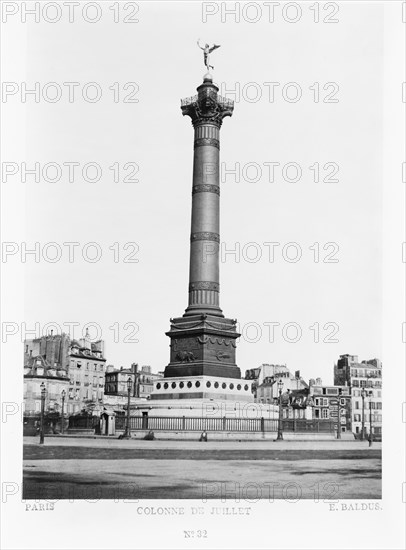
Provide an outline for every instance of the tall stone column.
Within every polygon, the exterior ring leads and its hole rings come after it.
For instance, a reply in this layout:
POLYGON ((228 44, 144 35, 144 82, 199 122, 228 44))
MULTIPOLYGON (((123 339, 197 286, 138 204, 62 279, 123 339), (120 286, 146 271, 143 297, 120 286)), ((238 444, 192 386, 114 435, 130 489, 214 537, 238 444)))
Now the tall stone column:
POLYGON ((241 373, 235 361, 236 340, 240 335, 236 330, 236 321, 224 316, 219 304, 220 193, 219 178, 219 170, 220 130, 224 117, 232 115, 234 106, 233 102, 218 95, 218 87, 213 83, 211 75, 206 74, 203 82, 197 89, 197 95, 181 101, 182 114, 190 116, 194 130, 194 150, 190 246, 189 293, 188 306, 183 316, 172 319, 170 331, 166 333, 171 339, 170 363, 165 370, 165 378, 177 377, 206 376, 240 379, 241 373))
POLYGON ((194 148, 191 233, 190 240, 189 297, 188 306, 184 316, 194 315, 198 313, 209 313, 213 315, 223 317, 219 304, 219 257, 220 237, 219 233, 220 217, 219 159, 220 139, 220 128, 224 117, 232 115, 234 105, 232 101, 218 96, 218 87, 213 83, 210 75, 206 75, 203 83, 197 89, 197 96, 183 100, 181 106, 183 114, 191 117, 194 130, 194 148))

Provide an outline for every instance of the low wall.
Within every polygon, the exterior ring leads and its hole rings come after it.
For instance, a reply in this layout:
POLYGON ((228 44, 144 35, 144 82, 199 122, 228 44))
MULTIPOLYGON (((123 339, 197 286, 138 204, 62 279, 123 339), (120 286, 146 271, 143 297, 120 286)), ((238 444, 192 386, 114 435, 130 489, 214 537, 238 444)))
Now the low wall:
POLYGON ((68 435, 95 435, 95 429, 93 428, 69 428, 67 431, 68 435))
MULTIPOLYGON (((274 441, 277 437, 277 432, 207 432, 208 441, 214 440, 217 441, 224 441, 228 440, 237 441, 261 441, 265 440, 274 441)), ((194 431, 158 431, 154 432, 155 440, 186 440, 199 441, 202 433, 194 431)), ((283 434, 284 440, 303 441, 313 440, 321 441, 332 440, 336 439, 336 435, 331 433, 297 433, 287 432, 283 434)), ((144 439, 150 430, 138 430, 131 433, 132 439, 144 439)), ((354 440, 353 433, 343 434, 342 440, 354 440)), ((125 432, 122 430, 116 430, 116 438, 125 432)))

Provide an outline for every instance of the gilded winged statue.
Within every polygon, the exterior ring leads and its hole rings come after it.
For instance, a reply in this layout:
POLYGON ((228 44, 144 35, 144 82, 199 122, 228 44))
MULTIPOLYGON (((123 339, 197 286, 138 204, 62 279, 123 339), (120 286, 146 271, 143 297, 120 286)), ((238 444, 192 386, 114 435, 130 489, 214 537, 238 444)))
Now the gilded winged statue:
POLYGON ((208 73, 211 69, 209 68, 214 69, 214 66, 210 65, 210 58, 209 56, 211 52, 220 47, 220 45, 212 44, 214 45, 210 47, 210 45, 206 43, 204 47, 200 44, 200 38, 197 42, 198 47, 203 50, 204 54, 204 65, 206 66, 208 73))

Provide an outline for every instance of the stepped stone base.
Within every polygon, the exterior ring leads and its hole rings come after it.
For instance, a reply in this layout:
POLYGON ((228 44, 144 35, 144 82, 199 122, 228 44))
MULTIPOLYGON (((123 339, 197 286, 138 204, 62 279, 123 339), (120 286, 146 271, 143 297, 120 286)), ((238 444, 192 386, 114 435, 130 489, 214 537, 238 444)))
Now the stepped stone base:
POLYGON ((150 398, 150 403, 169 400, 186 402, 188 400, 192 401, 201 400, 208 402, 212 401, 216 403, 229 401, 238 402, 254 402, 254 397, 252 391, 252 381, 223 377, 200 375, 202 376, 195 376, 167 377, 154 383, 154 389, 150 398))

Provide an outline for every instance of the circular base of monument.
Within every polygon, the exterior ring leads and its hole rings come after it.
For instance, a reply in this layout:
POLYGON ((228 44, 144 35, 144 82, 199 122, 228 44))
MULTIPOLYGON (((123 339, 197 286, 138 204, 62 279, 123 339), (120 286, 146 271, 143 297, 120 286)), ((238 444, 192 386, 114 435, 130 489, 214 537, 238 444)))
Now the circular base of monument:
POLYGON ((154 383, 154 388, 149 401, 162 400, 179 400, 234 401, 253 402, 254 398, 252 388, 253 381, 236 378, 201 375, 199 376, 190 376, 166 377, 154 383))

